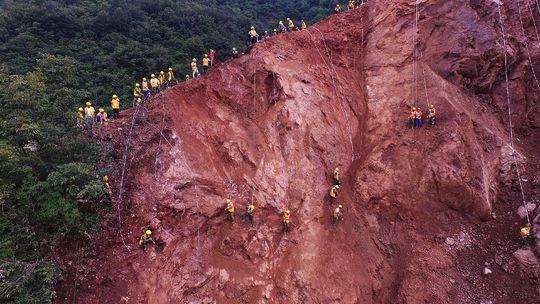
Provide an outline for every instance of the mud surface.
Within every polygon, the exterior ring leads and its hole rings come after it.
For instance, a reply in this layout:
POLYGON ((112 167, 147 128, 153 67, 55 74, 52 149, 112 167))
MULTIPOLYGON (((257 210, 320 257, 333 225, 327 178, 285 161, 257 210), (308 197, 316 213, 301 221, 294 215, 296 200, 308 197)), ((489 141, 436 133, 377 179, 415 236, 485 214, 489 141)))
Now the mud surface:
POLYGON ((538 275, 522 267, 524 258, 534 266, 535 252, 517 252, 519 228, 527 221, 516 213, 522 202, 512 156, 505 82, 505 68, 502 32, 504 28, 508 54, 510 99, 517 153, 527 200, 534 203, 540 191, 539 88, 529 62, 539 74, 540 47, 534 21, 540 25, 540 15, 535 1, 504 1, 500 19, 496 1, 419 1, 417 57, 414 50, 415 4, 410 1, 373 0, 361 9, 334 15, 306 30, 265 39, 239 58, 217 65, 203 77, 173 87, 138 108, 122 112, 123 118, 107 126, 102 135, 113 159, 114 214, 102 223, 102 235, 93 242, 91 252, 77 251, 79 244, 61 244, 64 279, 59 285, 57 303, 519 303, 540 303, 538 275), (345 208, 345 221, 332 224, 332 208, 327 198, 333 167, 340 166, 343 181, 338 200, 345 208), (421 106, 426 114, 428 101, 438 108, 437 126, 408 130, 406 119, 411 106, 421 106), (160 248, 139 249, 137 243, 143 227, 151 223, 160 248), (223 211, 226 197, 234 200, 238 213, 234 223, 228 222, 223 211), (281 213, 288 206, 292 211, 292 230, 287 234, 282 232, 281 213), (244 210, 248 201, 255 200, 255 225, 248 223, 244 210), (122 182, 124 159, 127 169, 122 182), (483 275, 484 267, 492 273, 483 275))

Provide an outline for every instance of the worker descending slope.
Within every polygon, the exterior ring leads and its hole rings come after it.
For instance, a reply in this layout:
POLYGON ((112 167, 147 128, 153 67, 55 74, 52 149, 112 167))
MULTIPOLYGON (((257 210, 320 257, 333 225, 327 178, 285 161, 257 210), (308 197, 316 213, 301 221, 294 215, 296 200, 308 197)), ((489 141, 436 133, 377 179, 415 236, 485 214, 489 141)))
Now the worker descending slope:
POLYGON ((192 77, 193 79, 200 76, 200 74, 199 72, 196 58, 193 58, 191 64, 192 73, 192 77))
POLYGON ((291 212, 288 208, 284 211, 283 216, 283 218, 284 232, 287 233, 289 232, 291 223, 291 212))
POLYGON ((225 211, 227 212, 228 220, 232 222, 234 221, 235 209, 234 205, 232 201, 233 200, 227 199, 225 200, 226 206, 225 211))
POLYGON ((237 58, 238 56, 238 52, 236 48, 234 47, 233 47, 231 52, 233 56, 233 58, 237 58))
POLYGON ((273 36, 279 35, 278 34, 278 30, 277 29, 273 29, 273 36))
POLYGON ((202 69, 203 73, 206 73, 208 71, 210 64, 210 60, 208 56, 208 54, 205 54, 203 59, 202 60, 202 69))
POLYGON ((164 71, 160 71, 160 74, 158 79, 159 81, 159 89, 162 90, 165 88, 165 75, 164 71))
POLYGON ((185 81, 191 80, 190 79, 190 77, 187 73, 185 76, 185 81))
POLYGON ((256 31, 254 26, 251 26, 251 28, 249 32, 248 33, 250 37, 250 40, 251 44, 254 44, 258 42, 258 36, 259 36, 257 32, 256 31))
POLYGON ((330 190, 329 192, 330 204, 333 204, 336 200, 338 195, 338 191, 340 186, 338 185, 334 185, 330 190))
POLYGON ((113 111, 113 113, 112 118, 115 119, 119 118, 120 101, 117 95, 116 94, 112 96, 111 103, 111 107, 113 111))
POLYGON ((139 241, 139 245, 143 250, 143 252, 146 248, 146 245, 150 243, 157 247, 157 245, 152 236, 153 231, 149 228, 145 228, 147 229, 144 229, 144 232, 139 241))
POLYGON ((289 18, 287 18, 288 23, 288 27, 289 31, 294 31, 295 27, 294 22, 289 18))
POLYGON ((530 244, 534 244, 536 237, 532 232, 532 227, 530 223, 528 223, 520 230, 521 246, 524 246, 530 244))
POLYGON ((265 30, 264 35, 264 39, 266 39, 270 38, 270 35, 267 30, 266 32, 265 30))
POLYGON ((166 86, 167 88, 172 86, 174 85, 176 81, 174 73, 172 68, 170 67, 169 66, 168 71, 166 77, 166 86))
POLYGON ((154 95, 158 93, 159 91, 159 86, 160 84, 158 78, 156 78, 155 74, 151 74, 150 86, 151 88, 151 94, 154 95))
POLYGON ((146 78, 144 76, 142 79, 142 87, 143 99, 146 99, 150 97, 150 93, 149 84, 146 78))
POLYGON ((436 110, 433 104, 432 103, 429 107, 428 118, 429 124, 432 126, 436 125, 435 124, 436 110))
POLYGON ((253 202, 250 202, 246 207, 246 214, 249 220, 252 225, 254 224, 254 212, 255 206, 253 202))
POLYGON ((333 176, 333 185, 341 185, 340 175, 340 171, 339 167, 337 167, 334 169, 333 176))
POLYGON ((343 207, 342 205, 338 205, 334 210, 333 215, 333 222, 334 224, 338 222, 343 220, 343 207))
POLYGON ((102 180, 109 196, 109 199, 113 200, 112 199, 112 190, 109 182, 109 178, 106 174, 105 176, 103 176, 102 180))
POLYGON ((307 28, 307 25, 304 20, 301 20, 301 29, 304 30, 307 28))

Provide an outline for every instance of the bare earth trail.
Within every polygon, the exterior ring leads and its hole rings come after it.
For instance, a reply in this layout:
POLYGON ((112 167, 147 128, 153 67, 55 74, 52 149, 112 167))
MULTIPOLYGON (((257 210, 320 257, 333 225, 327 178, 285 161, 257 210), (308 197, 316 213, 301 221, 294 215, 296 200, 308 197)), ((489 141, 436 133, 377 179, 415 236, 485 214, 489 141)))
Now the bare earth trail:
MULTIPOLYGON (((414 56, 415 1, 372 0, 363 8, 334 15, 303 31, 280 35, 258 43, 245 55, 217 66, 204 76, 176 86, 142 105, 137 112, 129 110, 103 130, 102 139, 112 147, 114 193, 123 193, 121 201, 115 200, 115 214, 102 223, 103 233, 90 252, 76 252, 73 245, 61 244, 64 279, 59 285, 57 303, 524 303, 539 303, 539 273, 523 272, 513 254, 518 248, 516 237, 523 222, 515 211, 522 205, 511 155, 504 75, 504 60, 497 3, 490 1, 419 1, 418 61, 414 56), (339 165, 344 181, 339 200, 345 207, 345 221, 333 226, 331 219, 332 209, 327 199, 332 169, 339 165), (405 121, 411 106, 422 106, 427 113, 426 96, 438 109, 437 127, 409 130, 405 121), (143 251, 136 246, 142 227, 151 223, 163 248, 143 251), (135 127, 129 148, 125 186, 120 190, 121 170, 131 120, 135 127), (238 213, 234 223, 228 222, 223 211, 226 197, 234 200, 238 213), (281 212, 288 206, 292 211, 293 227, 289 234, 282 233, 281 212), (243 213, 248 200, 256 201, 255 224, 250 226, 243 213), (494 272, 488 276, 481 275, 486 265, 494 272)), ((535 71, 540 72, 540 52, 533 21, 540 24, 538 11, 531 9, 523 31, 516 15, 519 4, 524 11, 530 1, 504 2, 503 13, 507 37, 514 126, 528 201, 536 201, 540 192, 539 92, 535 84, 524 43, 526 39, 535 71)))

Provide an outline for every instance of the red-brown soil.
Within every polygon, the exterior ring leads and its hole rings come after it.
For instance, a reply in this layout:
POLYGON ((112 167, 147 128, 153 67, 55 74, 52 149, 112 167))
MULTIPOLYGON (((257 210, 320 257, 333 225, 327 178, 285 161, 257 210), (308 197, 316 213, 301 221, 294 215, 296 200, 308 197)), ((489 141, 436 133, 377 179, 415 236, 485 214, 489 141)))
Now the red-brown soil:
MULTIPOLYGON (((201 78, 177 85, 138 108, 122 112, 123 118, 105 127, 102 137, 113 159, 114 215, 102 223, 102 234, 93 241, 90 252, 77 251, 78 245, 62 245, 66 253, 58 260, 63 266, 64 278, 58 287, 58 303, 540 303, 539 277, 523 271, 513 254, 518 248, 518 230, 525 222, 516 212, 522 203, 511 152, 506 98, 503 42, 497 4, 489 0, 418 1, 420 11, 416 76, 413 43, 415 3, 411 1, 372 0, 364 8, 332 16, 304 31, 280 35, 257 44, 246 55, 219 65, 201 78), (345 206, 345 220, 333 226, 327 197, 333 167, 340 166, 343 178, 339 202, 345 206), (410 130, 405 123, 411 105, 422 106, 427 113, 427 99, 438 108, 437 126, 410 130), (163 249, 148 248, 144 252, 136 246, 142 227, 151 223, 163 249), (223 211, 226 197, 232 197, 239 212, 234 223, 228 222, 223 211), (288 206, 292 211, 293 226, 289 234, 282 233, 281 212, 288 206), (248 200, 256 200, 255 225, 251 226, 243 214, 248 200), (121 183, 125 152, 127 156, 125 182, 121 183), (481 274, 487 266, 493 273, 481 274)), ((531 15, 540 23, 535 1, 505 1, 502 11, 508 54, 510 89, 516 146, 528 201, 535 202, 540 191, 539 89, 533 77, 524 41, 539 74, 540 47, 531 15), (523 11, 524 34, 518 16, 518 3, 523 11)))

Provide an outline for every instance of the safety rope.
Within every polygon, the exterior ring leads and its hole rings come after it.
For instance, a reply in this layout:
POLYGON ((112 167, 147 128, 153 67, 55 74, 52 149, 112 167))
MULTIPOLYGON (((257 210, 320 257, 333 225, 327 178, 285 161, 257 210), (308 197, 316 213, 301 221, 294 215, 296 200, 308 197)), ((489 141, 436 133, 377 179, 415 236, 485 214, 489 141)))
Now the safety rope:
POLYGON ((505 80, 506 90, 506 99, 508 111, 509 121, 509 125, 511 144, 513 160, 515 165, 517 174, 520 191, 522 196, 523 206, 526 212, 527 221, 529 224, 531 223, 529 213, 526 202, 525 194, 522 182, 521 174, 518 162, 517 161, 516 154, 517 152, 515 148, 514 139, 513 124, 512 119, 511 104, 509 84, 508 71, 508 61, 506 36, 504 28, 502 13, 502 2, 497 2, 498 8, 499 18, 503 43, 504 51, 505 80))
MULTIPOLYGON (((527 6, 528 7, 531 15, 531 17, 534 27, 536 35, 537 41, 540 41, 539 34, 535 18, 534 13, 534 11, 531 6, 529 2, 527 6)), ((516 1, 519 7, 519 1, 520 0, 516 1)), ((539 8, 539 13, 540 11, 540 6, 539 8)), ((537 4, 538 6, 538 2, 536 2, 537 4)))
MULTIPOLYGON (((518 13, 524 39, 524 43, 532 73, 536 84, 538 89, 540 90, 540 84, 538 80, 537 76, 535 72, 533 63, 528 44, 523 20, 521 10, 521 6, 519 2, 520 1, 516 1, 518 8, 518 13)), ((533 15, 533 19, 534 21, 534 17, 533 15)))
POLYGON ((415 6, 415 23, 413 29, 413 46, 414 50, 413 59, 413 74, 414 82, 413 93, 414 101, 413 105, 418 103, 418 51, 417 47, 418 35, 418 5, 419 7, 418 1, 416 1, 415 6))

